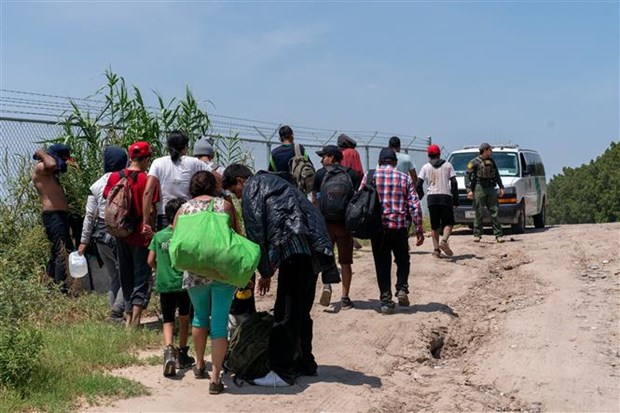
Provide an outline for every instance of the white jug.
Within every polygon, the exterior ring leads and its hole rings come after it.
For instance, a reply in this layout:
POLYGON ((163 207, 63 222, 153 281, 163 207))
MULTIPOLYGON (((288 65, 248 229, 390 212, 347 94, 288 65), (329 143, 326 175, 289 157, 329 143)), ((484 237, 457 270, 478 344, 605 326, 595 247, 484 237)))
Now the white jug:
POLYGON ((69 269, 70 275, 74 278, 82 278, 88 273, 88 269, 87 262, 85 256, 79 255, 77 251, 73 251, 75 252, 70 253, 68 258, 69 260, 69 269))

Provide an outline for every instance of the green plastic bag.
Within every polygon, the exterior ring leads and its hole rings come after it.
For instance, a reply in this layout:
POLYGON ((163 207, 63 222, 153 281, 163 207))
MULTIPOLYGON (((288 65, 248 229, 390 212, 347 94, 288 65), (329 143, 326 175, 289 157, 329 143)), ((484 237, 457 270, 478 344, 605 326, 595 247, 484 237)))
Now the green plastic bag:
POLYGON ((261 253, 259 245, 236 233, 229 225, 229 217, 227 213, 212 212, 213 204, 211 203, 206 211, 193 214, 187 214, 179 215, 169 246, 169 251, 172 264, 177 270, 189 271, 197 275, 231 284, 240 287, 245 287, 257 268, 261 253))

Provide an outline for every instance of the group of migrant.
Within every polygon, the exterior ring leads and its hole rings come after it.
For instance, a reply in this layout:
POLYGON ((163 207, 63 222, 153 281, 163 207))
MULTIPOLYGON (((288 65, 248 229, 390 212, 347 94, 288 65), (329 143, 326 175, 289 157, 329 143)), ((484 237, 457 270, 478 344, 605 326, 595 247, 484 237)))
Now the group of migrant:
POLYGON ((181 131, 172 131, 167 138, 168 155, 152 160, 152 149, 146 141, 134 142, 127 150, 111 146, 104 150, 105 174, 91 186, 79 251, 82 255, 91 240, 100 252, 107 249, 108 265, 113 266, 118 277, 116 291, 110 286, 112 316, 117 316, 120 307, 127 325, 139 325, 142 312, 150 300, 153 272, 155 276, 154 290, 159 294, 164 325, 164 376, 175 375, 175 369, 192 367, 196 379, 210 378, 209 392, 216 395, 225 389, 221 379, 223 368, 233 373, 235 378, 266 386, 289 386, 301 375, 316 376, 317 366, 312 350, 312 322, 310 311, 314 302, 318 273, 326 286, 341 281, 334 254, 334 243, 326 225, 326 219, 346 220, 350 235, 368 239, 381 228, 380 204, 376 191, 369 185, 356 192, 357 186, 338 168, 328 168, 321 187, 321 199, 312 199, 316 171, 302 145, 284 143, 293 130, 286 126, 280 130, 283 145, 272 152, 269 170, 254 173, 244 164, 232 164, 225 168, 214 163, 215 154, 210 141, 203 137, 194 143, 193 156, 189 156, 189 138, 181 131), (278 284, 273 311, 257 313, 254 304, 254 290, 263 295, 269 290, 271 277, 278 271, 278 284), (210 376, 206 370, 205 349, 208 336, 212 340, 210 376), (179 348, 172 345, 177 312, 179 328, 179 348), (189 323, 196 359, 188 355, 189 323), (231 333, 230 325, 238 327, 231 333))

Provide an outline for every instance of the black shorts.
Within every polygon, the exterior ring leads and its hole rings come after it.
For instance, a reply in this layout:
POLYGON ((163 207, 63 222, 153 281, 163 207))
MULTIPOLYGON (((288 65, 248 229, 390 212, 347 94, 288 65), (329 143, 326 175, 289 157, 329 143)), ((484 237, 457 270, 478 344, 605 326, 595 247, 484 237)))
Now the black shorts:
POLYGON ((455 221, 454 220, 454 215, 453 206, 449 205, 428 205, 431 227, 432 230, 437 230, 446 226, 453 226, 455 221))
POLYGON ((164 323, 171 323, 175 321, 175 312, 178 307, 179 316, 188 316, 190 311, 190 299, 186 290, 180 292, 162 293, 160 295, 160 301, 162 314, 164 323))

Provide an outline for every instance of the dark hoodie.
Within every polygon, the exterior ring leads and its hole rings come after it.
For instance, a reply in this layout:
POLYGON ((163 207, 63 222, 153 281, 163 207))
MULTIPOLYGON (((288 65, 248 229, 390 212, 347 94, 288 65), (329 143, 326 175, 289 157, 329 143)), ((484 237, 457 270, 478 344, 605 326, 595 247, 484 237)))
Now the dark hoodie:
POLYGON ((104 153, 104 172, 115 172, 124 169, 127 165, 128 160, 128 156, 124 149, 120 147, 116 146, 110 146, 105 148, 104 153))
MULTIPOLYGON (((56 173, 65 173, 67 170, 67 164, 65 160, 70 157, 71 148, 67 145, 58 143, 50 146, 46 151, 56 162, 56 173)), ((32 159, 39 160, 34 154, 32 159)))

